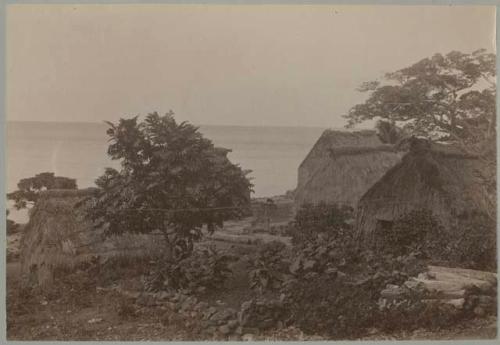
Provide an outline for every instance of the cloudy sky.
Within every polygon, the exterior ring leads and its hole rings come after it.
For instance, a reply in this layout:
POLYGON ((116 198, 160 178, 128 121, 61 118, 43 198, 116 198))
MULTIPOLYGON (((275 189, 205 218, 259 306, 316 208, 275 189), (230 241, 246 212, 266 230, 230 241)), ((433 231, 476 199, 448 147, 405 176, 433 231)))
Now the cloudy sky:
POLYGON ((454 50, 471 52, 482 47, 494 52, 494 33, 495 11, 493 7, 427 6, 289 6, 114 5, 10 5, 7 14, 7 116, 8 120, 31 121, 99 122, 153 111, 166 112, 172 108, 179 118, 199 124, 308 126, 338 127, 344 124, 342 117, 351 106, 364 99, 355 89, 361 82, 378 78, 384 73, 404 67, 425 57, 454 50))

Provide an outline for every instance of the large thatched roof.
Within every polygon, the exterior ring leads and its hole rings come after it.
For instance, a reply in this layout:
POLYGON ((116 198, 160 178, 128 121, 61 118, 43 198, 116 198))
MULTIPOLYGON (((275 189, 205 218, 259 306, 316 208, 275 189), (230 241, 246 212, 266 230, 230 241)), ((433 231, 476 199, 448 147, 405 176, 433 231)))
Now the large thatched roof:
POLYGON ((431 144, 421 140, 413 143, 410 151, 403 157, 402 161, 389 170, 385 175, 366 192, 359 202, 357 213, 357 229, 361 240, 372 241, 378 221, 392 221, 414 210, 421 209, 431 210, 444 226, 448 227, 453 224, 458 215, 468 210, 487 210, 491 201, 490 196, 480 179, 479 173, 483 167, 483 163, 479 157, 466 154, 455 147, 451 146, 431 144))
POLYGON ((325 130, 299 167, 298 184, 295 193, 296 203, 315 202, 324 201, 355 206, 362 195, 389 169, 399 161, 401 154, 396 151, 392 145, 384 145, 377 136, 375 131, 368 130, 355 132, 351 132, 331 130, 325 130))
POLYGON ((53 279, 54 271, 59 268, 72 268, 77 264, 97 255, 103 257, 126 255, 132 256, 154 251, 159 249, 158 245, 162 241, 143 235, 129 235, 104 238, 102 229, 96 228, 84 215, 85 203, 80 203, 83 199, 93 195, 96 189, 85 189, 83 190, 49 190, 42 192, 34 207, 30 211, 30 217, 23 236, 21 246, 21 269, 26 282, 38 284, 42 286, 49 286, 53 279))

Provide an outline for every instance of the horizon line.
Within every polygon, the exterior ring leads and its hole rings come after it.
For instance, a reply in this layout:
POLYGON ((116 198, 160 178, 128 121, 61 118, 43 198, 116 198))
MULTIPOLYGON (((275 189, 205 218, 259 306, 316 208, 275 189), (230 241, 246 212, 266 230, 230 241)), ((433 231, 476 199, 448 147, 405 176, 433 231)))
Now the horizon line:
MULTIPOLYGON (((324 125, 325 126, 319 125, 257 125, 259 124, 253 125, 225 124, 197 124, 189 121, 185 121, 197 126, 214 126, 237 127, 260 127, 265 128, 265 127, 288 128, 294 128, 327 129, 343 129, 347 131, 351 131, 343 126, 336 127, 324 125)), ((104 124, 106 120, 102 120, 101 122, 91 121, 56 121, 50 120, 46 121, 34 120, 6 120, 5 123, 31 123, 54 124, 104 124)))

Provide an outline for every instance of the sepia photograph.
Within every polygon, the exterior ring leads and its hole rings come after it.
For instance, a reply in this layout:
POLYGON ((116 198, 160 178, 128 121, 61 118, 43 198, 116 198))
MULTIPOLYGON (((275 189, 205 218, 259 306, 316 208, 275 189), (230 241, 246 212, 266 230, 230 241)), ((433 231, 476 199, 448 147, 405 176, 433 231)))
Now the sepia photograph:
POLYGON ((5 92, 4 131, 5 281, 6 339, 10 341, 322 341, 482 340, 497 341, 497 277, 496 6, 475 5, 197 4, 12 4, 5 5, 5 92))

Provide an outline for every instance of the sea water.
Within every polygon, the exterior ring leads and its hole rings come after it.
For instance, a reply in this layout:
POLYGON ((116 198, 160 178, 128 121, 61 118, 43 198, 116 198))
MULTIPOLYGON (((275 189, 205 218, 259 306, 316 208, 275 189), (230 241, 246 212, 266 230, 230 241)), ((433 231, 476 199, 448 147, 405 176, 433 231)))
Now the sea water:
MULTIPOLYGON (((43 172, 53 172, 57 175, 75 178, 79 188, 94 186, 94 180, 104 172, 105 167, 118 167, 118 162, 111 160, 106 153, 109 143, 106 133, 107 125, 103 123, 16 122, 8 122, 7 126, 6 155, 6 188, 8 192, 15 190, 18 180, 43 172)), ((231 161, 238 164, 244 169, 252 170, 250 176, 254 185, 254 197, 279 195, 295 188, 297 183, 297 169, 324 129, 316 127, 256 127, 234 126, 207 126, 201 125, 199 130, 217 146, 224 147, 232 150, 228 155, 231 161)), ((9 218, 19 222, 25 222, 27 217, 25 212, 11 212, 9 218)))

